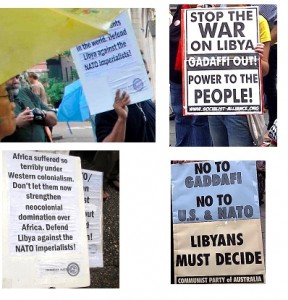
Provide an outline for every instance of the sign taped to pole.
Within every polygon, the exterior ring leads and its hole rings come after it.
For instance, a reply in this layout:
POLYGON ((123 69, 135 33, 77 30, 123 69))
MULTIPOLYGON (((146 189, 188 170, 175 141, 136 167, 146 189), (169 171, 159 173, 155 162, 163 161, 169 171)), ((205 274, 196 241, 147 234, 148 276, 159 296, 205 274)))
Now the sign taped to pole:
POLYGON ((259 41, 258 14, 258 7, 236 7, 238 8, 188 9, 182 11, 182 22, 184 31, 183 38, 184 63, 183 64, 183 86, 184 90, 183 105, 185 115, 201 114, 205 115, 248 114, 262 113, 262 102, 260 60, 259 54, 256 53, 254 49, 259 41))
POLYGON ((258 191, 255 161, 207 161, 203 162, 172 164, 172 205, 174 258, 173 262, 174 274, 174 282, 178 284, 193 283, 263 283, 265 274, 264 257, 258 198, 258 191))
POLYGON ((89 286, 90 282, 88 248, 86 228, 82 174, 81 173, 80 159, 76 157, 28 151, 11 151, 3 153, 2 173, 3 195, 3 287, 80 287, 89 286))

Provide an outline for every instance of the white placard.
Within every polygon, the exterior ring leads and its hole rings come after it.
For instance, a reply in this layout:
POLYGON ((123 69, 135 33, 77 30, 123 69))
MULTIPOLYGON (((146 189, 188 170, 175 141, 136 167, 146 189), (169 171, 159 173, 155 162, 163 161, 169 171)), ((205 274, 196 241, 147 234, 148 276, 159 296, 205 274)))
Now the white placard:
POLYGON ((88 286, 90 282, 88 250, 85 216, 83 185, 80 163, 80 159, 75 157, 36 152, 9 151, 3 153, 2 173, 3 195, 3 287, 79 287, 88 286))
POLYGON ((94 171, 82 169, 83 181, 84 199, 85 205, 86 223, 88 243, 89 253, 89 264, 91 268, 99 267, 103 267, 103 173, 101 172, 94 171))
POLYGON ((147 73, 129 17, 128 13, 124 12, 117 17, 111 26, 108 34, 83 43, 70 50, 79 75, 89 107, 91 114, 95 114, 113 109, 114 98, 117 90, 125 91, 130 95, 131 103, 135 103, 150 99, 152 98, 153 94, 147 73))
POLYGON ((259 54, 254 50, 259 40, 258 17, 257 7, 238 7, 236 8, 190 9, 184 10, 182 16, 184 33, 183 36, 183 50, 184 54, 183 71, 183 79, 184 95, 183 106, 185 115, 201 114, 204 115, 224 115, 262 113, 262 101, 261 84, 262 80, 260 68, 261 66, 259 54))

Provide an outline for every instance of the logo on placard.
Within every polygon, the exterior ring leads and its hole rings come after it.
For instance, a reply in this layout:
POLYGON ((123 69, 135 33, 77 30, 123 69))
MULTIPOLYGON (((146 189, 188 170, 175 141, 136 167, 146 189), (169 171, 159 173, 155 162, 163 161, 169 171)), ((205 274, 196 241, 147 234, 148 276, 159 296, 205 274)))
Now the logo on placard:
POLYGON ((75 276, 79 274, 80 270, 80 268, 78 264, 73 262, 74 263, 70 263, 67 268, 67 271, 70 276, 75 276))
POLYGON ((134 90, 139 91, 141 91, 142 90, 144 86, 143 81, 139 78, 137 78, 133 80, 133 86, 134 90))

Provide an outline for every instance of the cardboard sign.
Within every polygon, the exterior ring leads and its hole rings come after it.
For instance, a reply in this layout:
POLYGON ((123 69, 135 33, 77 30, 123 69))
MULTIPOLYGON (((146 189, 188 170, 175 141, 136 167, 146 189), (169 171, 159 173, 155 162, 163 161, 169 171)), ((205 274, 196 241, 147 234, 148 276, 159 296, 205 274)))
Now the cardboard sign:
POLYGON ((80 159, 76 157, 36 152, 9 151, 11 152, 3 152, 2 175, 3 191, 3 287, 81 287, 90 285, 89 264, 83 189, 83 184, 80 163, 80 159))
POLYGON ((89 253, 89 265, 91 268, 98 267, 103 267, 103 173, 89 170, 82 169, 84 197, 85 205, 86 223, 88 243, 89 253))
POLYGON ((174 279, 176 284, 195 283, 257 283, 264 282, 265 271, 261 227, 258 199, 256 161, 206 161, 201 162, 178 164, 172 165, 172 205, 173 227, 174 259, 174 279))
POLYGON ((210 162, 201 162, 189 164, 179 164, 173 165, 172 181, 173 203, 173 223, 194 222, 237 220, 240 219, 260 219, 257 178, 255 161, 222 161, 216 162, 212 161, 210 162))
POLYGON ((183 106, 183 111, 185 115, 201 114, 208 115, 243 114, 262 113, 261 75, 260 68, 260 58, 254 49, 259 41, 258 18, 258 7, 238 7, 236 8, 190 9, 182 11, 182 21, 184 32, 183 39, 184 43, 183 48, 184 53, 183 74, 183 85, 184 89, 183 106))
POLYGON ((91 114, 95 114, 113 109, 113 105, 115 98, 116 90, 125 91, 130 95, 131 103, 135 103, 150 99, 152 98, 153 94, 147 72, 136 39, 129 17, 128 13, 124 12, 115 19, 111 26, 108 34, 86 42, 75 47, 71 51, 84 91, 89 107, 91 114))
POLYGON ((174 266, 175 284, 202 283, 202 284, 217 283, 264 283, 264 258, 260 220, 248 220, 232 221, 202 222, 191 224, 173 224, 174 240, 174 266))

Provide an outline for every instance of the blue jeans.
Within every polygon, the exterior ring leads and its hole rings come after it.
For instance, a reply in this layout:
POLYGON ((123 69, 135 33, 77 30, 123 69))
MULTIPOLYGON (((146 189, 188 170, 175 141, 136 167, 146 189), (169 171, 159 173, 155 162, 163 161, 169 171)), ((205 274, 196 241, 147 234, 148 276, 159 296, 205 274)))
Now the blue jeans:
POLYGON ((229 116, 209 116, 209 121, 210 131, 212 138, 214 146, 253 146, 253 139, 251 135, 247 119, 247 116, 243 115, 233 115, 229 116))
POLYGON ((170 87, 171 103, 175 116, 176 146, 212 146, 212 142, 209 129, 208 116, 183 116, 182 99, 182 85, 170 81, 170 87))

